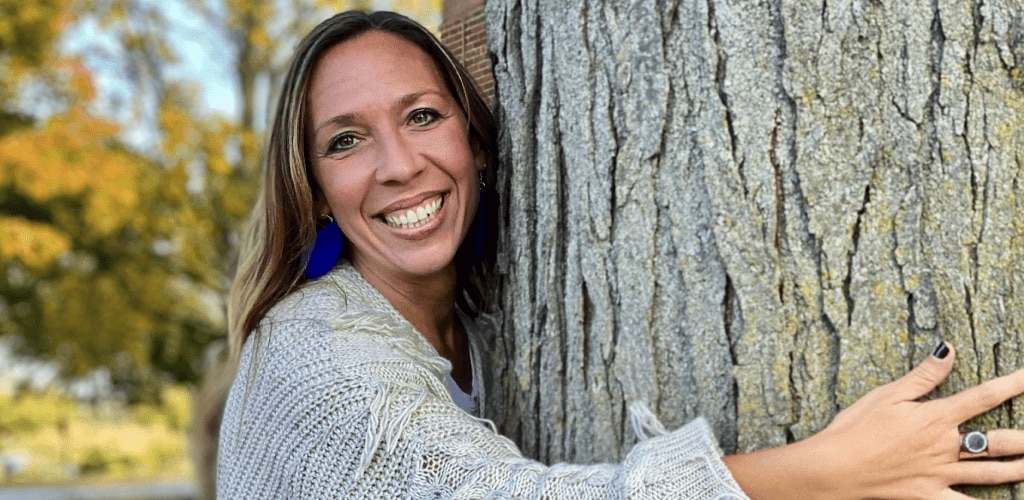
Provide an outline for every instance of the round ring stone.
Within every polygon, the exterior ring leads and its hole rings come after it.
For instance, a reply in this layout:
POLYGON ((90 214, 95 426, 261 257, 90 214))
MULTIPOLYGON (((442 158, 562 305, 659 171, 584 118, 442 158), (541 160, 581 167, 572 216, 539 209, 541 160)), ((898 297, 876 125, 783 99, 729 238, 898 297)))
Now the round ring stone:
POLYGON ((981 453, 986 451, 988 447, 988 440, 986 434, 981 431, 970 431, 961 438, 961 449, 966 452, 971 453, 981 453))

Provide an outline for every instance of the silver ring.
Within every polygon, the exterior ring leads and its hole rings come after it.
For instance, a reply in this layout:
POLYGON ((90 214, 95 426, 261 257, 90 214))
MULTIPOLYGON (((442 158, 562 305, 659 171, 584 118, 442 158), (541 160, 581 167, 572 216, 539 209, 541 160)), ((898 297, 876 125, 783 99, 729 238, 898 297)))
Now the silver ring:
POLYGON ((961 438, 961 450, 965 452, 975 454, 987 451, 989 443, 985 432, 976 430, 964 434, 961 438))

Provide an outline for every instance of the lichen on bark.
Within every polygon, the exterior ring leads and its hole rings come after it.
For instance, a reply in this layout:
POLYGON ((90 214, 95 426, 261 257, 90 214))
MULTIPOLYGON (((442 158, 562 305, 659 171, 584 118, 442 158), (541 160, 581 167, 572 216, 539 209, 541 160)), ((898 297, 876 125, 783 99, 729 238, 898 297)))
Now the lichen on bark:
MULTIPOLYGON (((489 0, 486 5, 504 153, 499 185, 505 209, 500 261, 502 333, 496 344, 497 398, 509 403, 491 416, 529 455, 546 460, 616 460, 633 443, 624 408, 632 400, 645 400, 670 427, 702 414, 710 420, 727 452, 770 446, 809 436, 867 391, 902 375, 944 338, 959 349, 955 372, 936 394, 947 394, 1022 366, 1020 333, 1024 324, 1024 19, 1021 1, 693 1, 489 0)), ((978 419, 971 425, 1024 427, 1012 402, 978 419)))

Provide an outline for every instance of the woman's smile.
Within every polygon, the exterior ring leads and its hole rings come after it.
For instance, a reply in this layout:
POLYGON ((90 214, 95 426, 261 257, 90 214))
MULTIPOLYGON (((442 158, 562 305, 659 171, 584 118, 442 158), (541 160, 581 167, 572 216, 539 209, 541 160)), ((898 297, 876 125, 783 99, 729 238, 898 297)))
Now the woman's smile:
POLYGON ((445 196, 430 197, 427 202, 408 209, 402 208, 380 215, 380 219, 384 221, 389 227, 404 229, 415 229, 423 227, 439 217, 439 212, 443 205, 445 196))
POLYGON ((455 256, 473 221, 479 200, 479 173, 483 167, 482 157, 470 145, 468 124, 462 111, 430 56, 407 40, 388 33, 370 31, 329 49, 314 69, 309 95, 312 141, 313 172, 327 204, 320 209, 333 215, 349 244, 352 261, 356 268, 391 282, 420 282, 429 277, 452 276, 455 256))

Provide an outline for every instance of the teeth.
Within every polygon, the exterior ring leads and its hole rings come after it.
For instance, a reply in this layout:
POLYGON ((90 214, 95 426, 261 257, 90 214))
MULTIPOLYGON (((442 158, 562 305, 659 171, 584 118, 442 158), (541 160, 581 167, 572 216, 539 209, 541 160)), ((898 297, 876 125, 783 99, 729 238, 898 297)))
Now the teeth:
POLYGON ((404 213, 399 215, 387 215, 383 216, 384 221, 389 225, 395 227, 408 228, 415 227, 435 214, 443 204, 443 197, 440 197, 433 201, 415 209, 411 209, 404 213))

